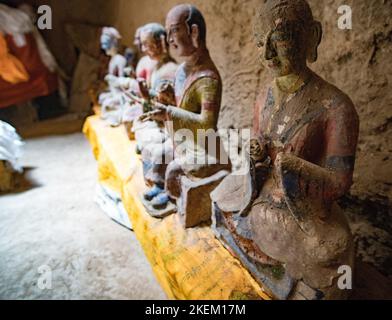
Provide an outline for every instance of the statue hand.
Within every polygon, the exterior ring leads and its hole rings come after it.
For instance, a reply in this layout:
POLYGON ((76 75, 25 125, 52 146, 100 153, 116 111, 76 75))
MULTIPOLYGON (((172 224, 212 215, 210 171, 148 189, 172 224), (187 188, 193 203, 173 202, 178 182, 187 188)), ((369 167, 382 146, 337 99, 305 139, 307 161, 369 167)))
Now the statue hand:
POLYGON ((251 172, 253 189, 252 193, 252 199, 256 199, 269 175, 271 170, 271 160, 268 154, 268 144, 261 144, 258 139, 252 139, 250 142, 250 150, 251 172))
POLYGON ((121 88, 122 91, 125 96, 133 103, 138 103, 143 105, 145 102, 145 100, 141 98, 138 97, 135 92, 125 90, 124 88, 121 88))
POLYGON ((264 162, 268 156, 268 145, 264 144, 261 144, 258 139, 251 139, 250 142, 250 156, 253 162, 257 163, 264 162))
POLYGON ((138 80, 137 78, 140 93, 142 97, 146 100, 150 100, 149 88, 148 87, 147 82, 143 79, 139 78, 138 80))
POLYGON ((175 93, 174 88, 172 84, 168 82, 164 82, 158 87, 156 101, 162 104, 167 105, 174 105, 176 104, 175 93))
POLYGON ((143 115, 139 119, 143 122, 151 121, 150 120, 162 122, 166 121, 168 114, 168 108, 165 106, 161 104, 155 103, 154 106, 154 110, 143 115))
POLYGON ((117 80, 117 77, 113 75, 109 74, 105 76, 104 80, 110 85, 114 85, 117 80))
POLYGON ((135 79, 136 79, 136 73, 133 67, 129 67, 129 66, 125 68, 124 71, 125 75, 130 78, 135 79))

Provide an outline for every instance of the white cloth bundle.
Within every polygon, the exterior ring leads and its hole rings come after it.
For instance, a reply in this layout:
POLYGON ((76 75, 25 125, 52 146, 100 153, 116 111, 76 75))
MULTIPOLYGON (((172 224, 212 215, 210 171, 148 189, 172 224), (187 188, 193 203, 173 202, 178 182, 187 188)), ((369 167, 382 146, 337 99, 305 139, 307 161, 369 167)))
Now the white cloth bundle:
POLYGON ((24 4, 18 9, 12 8, 0 3, 0 30, 2 33, 12 35, 15 43, 18 47, 22 47, 26 45, 26 41, 25 34, 32 33, 35 39, 41 60, 44 64, 51 72, 55 72, 58 68, 56 60, 48 48, 43 38, 34 23, 36 15, 33 9, 30 5, 24 4))
POLYGON ((0 121, 0 160, 7 161, 15 171, 22 172, 23 170, 19 163, 19 159, 22 154, 22 148, 24 144, 21 138, 13 127, 7 123, 0 121))
POLYGON ((22 11, 17 9, 15 9, 3 4, 0 4, 0 31, 7 34, 14 36, 20 36, 32 32, 34 27, 33 23, 29 15, 22 11))

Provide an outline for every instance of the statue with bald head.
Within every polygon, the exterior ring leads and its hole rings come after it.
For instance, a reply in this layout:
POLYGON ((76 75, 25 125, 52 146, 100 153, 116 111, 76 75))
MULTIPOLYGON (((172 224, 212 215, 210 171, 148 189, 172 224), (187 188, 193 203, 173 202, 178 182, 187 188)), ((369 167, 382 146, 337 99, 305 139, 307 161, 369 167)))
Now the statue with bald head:
POLYGON ((227 156, 224 161, 220 161, 221 150, 219 138, 216 134, 221 102, 222 84, 219 73, 209 54, 206 44, 206 24, 203 16, 197 8, 191 5, 185 4, 174 7, 167 15, 166 24, 167 39, 172 55, 184 61, 176 73, 175 86, 176 105, 169 105, 155 104, 155 110, 146 115, 145 119, 152 119, 172 124, 170 130, 175 145, 174 159, 167 167, 165 179, 165 192, 150 200, 156 209, 164 208, 170 200, 175 200, 178 206, 178 212, 184 223, 185 227, 193 227, 211 219, 211 206, 210 193, 232 168, 227 156), (216 136, 216 148, 207 148, 205 144, 207 137, 200 138, 200 132, 213 132, 216 136))
POLYGON ((310 7, 305 0, 267 0, 262 2, 255 24, 255 40, 261 63, 272 73, 273 82, 261 90, 254 114, 253 138, 250 142, 250 171, 244 175, 229 174, 211 195, 214 205, 214 229, 217 236, 248 268, 259 282, 275 297, 281 299, 347 299, 348 291, 338 287, 340 266, 354 267, 354 248, 352 236, 347 221, 336 201, 350 190, 352 182, 359 127, 359 121, 354 105, 348 96, 313 72, 307 64, 317 61, 318 47, 322 38, 321 24, 314 20, 310 7))

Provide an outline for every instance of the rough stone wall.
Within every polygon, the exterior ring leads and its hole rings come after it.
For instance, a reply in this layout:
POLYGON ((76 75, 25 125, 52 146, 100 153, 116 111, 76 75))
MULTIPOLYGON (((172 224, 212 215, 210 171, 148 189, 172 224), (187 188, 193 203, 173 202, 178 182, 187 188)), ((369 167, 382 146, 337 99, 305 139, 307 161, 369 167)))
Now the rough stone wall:
POLYGON ((42 5, 48 5, 52 8, 53 20, 53 29, 41 31, 44 37, 61 67, 68 75, 72 75, 78 61, 78 54, 75 49, 66 32, 66 23, 78 23, 89 24, 98 26, 105 25, 111 25, 116 22, 117 12, 117 0, 66 0, 30 0, 35 6, 42 5))
POLYGON ((353 99, 360 117, 361 123, 360 136, 355 177, 355 184, 352 190, 354 194, 365 196, 372 196, 377 195, 392 198, 392 163, 391 159, 392 143, 390 136, 392 132, 392 94, 391 90, 392 80, 392 27, 390 18, 392 13, 392 0, 347 0, 343 1, 331 0, 325 0, 322 6, 315 5, 315 15, 322 21, 325 33, 324 39, 320 49, 319 61, 315 65, 315 70, 328 80, 346 92, 353 99), (336 26, 335 14, 337 6, 342 3, 350 5, 353 9, 353 29, 349 31, 341 31, 336 26))

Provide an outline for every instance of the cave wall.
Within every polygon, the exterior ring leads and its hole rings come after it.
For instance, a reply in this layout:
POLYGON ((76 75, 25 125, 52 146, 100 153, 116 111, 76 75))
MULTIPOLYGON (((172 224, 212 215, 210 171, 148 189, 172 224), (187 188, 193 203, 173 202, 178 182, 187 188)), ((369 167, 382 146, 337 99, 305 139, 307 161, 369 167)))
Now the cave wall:
POLYGON ((93 26, 112 25, 116 23, 118 5, 116 0, 31 0, 30 1, 34 6, 47 5, 51 6, 53 17, 53 30, 43 30, 42 33, 49 46, 61 67, 67 75, 72 75, 78 62, 78 53, 66 33, 66 23, 84 24, 88 24, 93 26))
MULTIPOLYGON (((353 100, 360 116, 361 128, 354 185, 352 190, 355 195, 392 198, 392 171, 391 160, 392 142, 390 138, 392 131, 392 91, 390 86, 392 74, 391 52, 392 30, 391 22, 392 8, 392 0, 309 0, 316 19, 322 22, 324 33, 323 40, 319 50, 319 60, 311 67, 320 75, 346 92, 353 100), (338 7, 344 4, 350 5, 353 10, 353 29, 344 31, 338 28, 338 7)), ((254 43, 252 37, 252 22, 260 0, 224 0, 220 1, 202 0, 191 1, 204 13, 208 28, 208 44, 211 54, 221 73, 224 84, 223 102, 220 123, 221 127, 245 128, 251 126, 253 107, 259 89, 268 82, 268 74, 258 62, 254 43)), ((63 68, 70 71, 75 63, 75 54, 64 39, 63 25, 65 21, 75 21, 116 26, 122 32, 124 44, 131 45, 136 27, 149 22, 164 22, 165 15, 172 6, 182 2, 177 0, 143 0, 87 0, 81 1, 37 0, 52 6, 54 15, 54 31, 45 32, 46 38, 63 68)))

